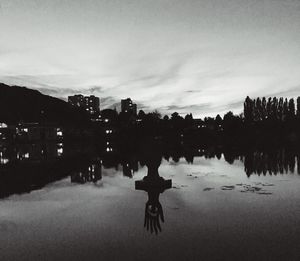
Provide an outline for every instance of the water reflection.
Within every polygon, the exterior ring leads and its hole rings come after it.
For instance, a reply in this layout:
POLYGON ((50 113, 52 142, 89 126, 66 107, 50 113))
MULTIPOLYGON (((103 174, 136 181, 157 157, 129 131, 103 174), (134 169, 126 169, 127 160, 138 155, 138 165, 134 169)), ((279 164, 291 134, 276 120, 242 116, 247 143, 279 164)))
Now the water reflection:
POLYGON ((252 151, 241 158, 244 163, 246 175, 249 176, 252 174, 264 175, 268 174, 273 175, 279 174, 294 173, 296 166, 298 174, 300 174, 300 161, 299 152, 289 150, 282 148, 284 149, 279 149, 268 151, 252 151))
POLYGON ((159 201, 159 197, 161 193, 168 189, 172 187, 172 180, 166 180, 159 175, 158 169, 161 163, 162 155, 157 144, 153 146, 153 143, 152 146, 145 145, 143 153, 144 160, 146 165, 148 169, 147 175, 141 180, 135 182, 135 186, 136 190, 145 190, 148 194, 148 200, 145 205, 145 210, 144 227, 149 231, 153 232, 158 233, 158 231, 162 231, 160 221, 164 222, 164 217, 162 205, 159 201))
POLYGON ((91 163, 80 167, 80 169, 75 171, 74 169, 71 173, 71 181, 72 183, 76 183, 83 184, 87 182, 91 182, 95 183, 100 180, 102 179, 102 162, 100 158, 94 158, 96 159, 92 159, 91 163))
MULTIPOLYGON (((39 189, 49 183, 60 179, 69 176, 71 177, 71 182, 82 184, 88 182, 96 183, 102 179, 103 169, 107 169, 112 168, 116 170, 121 170, 124 176, 132 179, 140 167, 146 165, 148 168, 148 174, 143 181, 151 180, 151 182, 155 180, 159 182, 160 178, 158 172, 159 163, 163 159, 177 163, 183 159, 189 164, 193 164, 195 157, 209 159, 214 158, 223 159, 230 164, 237 162, 243 163, 245 174, 249 177, 252 175, 271 175, 296 173, 300 174, 300 151, 297 149, 288 148, 241 149, 236 149, 224 147, 171 146, 167 145, 162 142, 155 142, 143 141, 143 144, 136 144, 132 149, 114 147, 113 153, 91 145, 82 144, 47 143, 25 144, 17 144, 9 146, 0 145, 0 197, 6 197, 12 194, 29 192, 35 189, 39 189)), ((158 196, 163 191, 158 192, 152 190, 152 185, 144 189, 149 195, 149 204, 155 209, 159 209, 158 196)))

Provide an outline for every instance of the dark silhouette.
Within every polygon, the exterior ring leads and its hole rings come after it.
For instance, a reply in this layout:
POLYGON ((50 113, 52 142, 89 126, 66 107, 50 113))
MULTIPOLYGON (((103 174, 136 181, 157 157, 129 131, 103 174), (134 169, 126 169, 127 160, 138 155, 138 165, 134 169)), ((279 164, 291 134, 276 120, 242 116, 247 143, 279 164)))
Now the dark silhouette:
POLYGON ((56 123, 63 126, 70 126, 86 125, 89 123, 87 114, 84 110, 74 107, 62 100, 46 95, 41 94, 39 91, 29 89, 24 87, 14 86, 10 86, 0 83, 0 122, 3 122, 14 125, 21 122, 56 123))
POLYGON ((0 184, 1 189, 0 197, 6 197, 12 194, 29 192, 42 187, 61 178, 71 176, 71 181, 82 184, 88 182, 96 183, 102 179, 102 168, 112 168, 122 171, 124 176, 132 178, 141 166, 147 166, 149 174, 142 180, 136 182, 136 188, 146 191, 149 197, 149 204, 158 208, 159 196, 164 190, 170 187, 171 181, 163 179, 159 174, 158 169, 162 158, 168 161, 179 162, 180 159, 185 159, 187 163, 193 164, 195 157, 224 159, 229 165, 237 161, 243 162, 245 173, 248 177, 252 175, 279 175, 294 173, 300 174, 300 151, 298 146, 249 148, 241 147, 221 146, 181 144, 181 140, 170 144, 168 140, 151 139, 149 138, 133 144, 129 147, 127 143, 122 146, 114 147, 114 152, 104 150, 100 147, 89 145, 85 143, 48 143, 20 144, 0 146, 0 184))
POLYGON ((89 182, 97 183, 98 181, 102 179, 102 167, 100 158, 95 158, 90 161, 90 164, 83 166, 78 170, 75 170, 71 172, 71 182, 83 184, 89 182))
POLYGON ((152 233, 155 232, 156 234, 163 229, 161 229, 160 221, 164 222, 164 218, 162 206, 159 201, 159 195, 167 189, 171 188, 172 184, 172 180, 166 180, 159 176, 158 169, 161 163, 162 156, 161 151, 157 142, 153 140, 148 140, 145 145, 142 152, 143 157, 148 170, 147 176, 144 177, 143 180, 137 181, 135 183, 135 188, 138 190, 145 190, 148 194, 148 200, 145 206, 145 212, 144 227, 152 233))
POLYGON ((183 157, 188 163, 192 164, 196 156, 221 159, 222 155, 229 164, 233 164, 235 160, 243 161, 246 175, 271 175, 300 172, 300 96, 296 100, 279 97, 246 98, 244 104, 244 112, 236 116, 230 111, 223 116, 209 117, 202 119, 195 119, 191 113, 183 116, 176 112, 163 116, 157 111, 145 113, 142 109, 136 114, 136 105, 129 99, 123 100, 121 113, 111 109, 106 109, 98 112, 99 98, 92 96, 93 111, 97 111, 97 118, 93 117, 83 109, 60 100, 23 87, 0 84, 0 165, 3 197, 15 193, 20 193, 40 187, 63 176, 71 175, 71 180, 78 183, 95 182, 101 179, 101 167, 93 166, 93 159, 100 157, 102 167, 118 169, 121 164, 124 176, 132 178, 140 165, 148 166, 148 175, 136 187, 148 191, 150 211, 159 210, 159 194, 169 186, 168 182, 159 176, 158 169, 162 157, 177 163, 183 157), (56 161, 58 166, 68 164, 67 173, 47 171, 48 167, 56 161), (70 164, 70 159, 84 156, 81 166, 79 163, 70 164), (22 170, 31 174, 21 176, 22 170), (45 176, 37 175, 44 169, 45 176), (95 169, 90 172, 89 167, 95 169))

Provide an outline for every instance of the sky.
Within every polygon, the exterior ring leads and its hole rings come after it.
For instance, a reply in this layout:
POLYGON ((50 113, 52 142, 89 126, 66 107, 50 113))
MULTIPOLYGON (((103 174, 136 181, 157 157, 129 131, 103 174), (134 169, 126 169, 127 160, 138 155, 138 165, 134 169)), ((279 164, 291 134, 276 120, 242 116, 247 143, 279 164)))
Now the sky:
POLYGON ((191 112, 196 117, 221 115, 230 110, 236 113, 242 112, 243 102, 247 95, 253 98, 264 96, 272 96, 295 97, 300 96, 300 0, 133 0, 0 0, 0 82, 12 85, 20 85, 39 90, 43 93, 67 100, 68 95, 79 93, 100 96, 101 108, 118 107, 121 99, 129 97, 138 104, 138 108, 147 111, 157 110, 164 114, 170 114, 175 111, 183 115, 191 112))

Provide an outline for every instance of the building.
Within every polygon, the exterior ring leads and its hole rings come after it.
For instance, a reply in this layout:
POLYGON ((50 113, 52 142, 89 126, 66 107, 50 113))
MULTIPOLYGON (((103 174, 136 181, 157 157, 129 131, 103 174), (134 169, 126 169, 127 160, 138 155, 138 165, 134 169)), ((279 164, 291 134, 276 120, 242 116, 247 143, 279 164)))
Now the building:
POLYGON ((137 105, 133 103, 131 99, 129 98, 125 99, 122 99, 121 102, 121 112, 130 113, 134 114, 132 115, 137 115, 137 105))
POLYGON ((15 127, 13 126, 9 126, 5 123, 0 122, 0 144, 2 144, 9 143, 13 141, 15 137, 15 127))
POLYGON ((41 125, 38 123, 19 123, 16 127, 15 129, 16 133, 16 142, 26 143, 45 142, 55 142, 62 141, 63 139, 63 132, 62 128, 55 125, 41 125))
POLYGON ((68 96, 68 103, 72 105, 73 106, 82 107, 84 103, 84 96, 79 94, 79 95, 68 96))
POLYGON ((99 98, 94 96, 95 95, 85 96, 78 94, 80 95, 76 95, 70 96, 68 98, 68 103, 72 105, 72 106, 76 106, 82 108, 92 115, 99 114, 100 112, 100 100, 99 98))

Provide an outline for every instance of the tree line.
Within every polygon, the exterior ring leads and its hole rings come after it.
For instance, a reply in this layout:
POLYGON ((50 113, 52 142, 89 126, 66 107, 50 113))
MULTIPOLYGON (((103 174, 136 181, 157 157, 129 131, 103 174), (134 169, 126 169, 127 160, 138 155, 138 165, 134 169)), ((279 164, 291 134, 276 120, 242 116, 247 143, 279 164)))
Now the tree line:
POLYGON ((279 99, 276 97, 269 97, 267 100, 264 96, 261 100, 261 98, 252 99, 247 96, 244 103, 244 117, 246 122, 255 122, 268 120, 282 121, 282 122, 286 121, 300 118, 300 96, 296 100, 296 107, 295 102, 293 98, 289 99, 281 97, 279 99))

